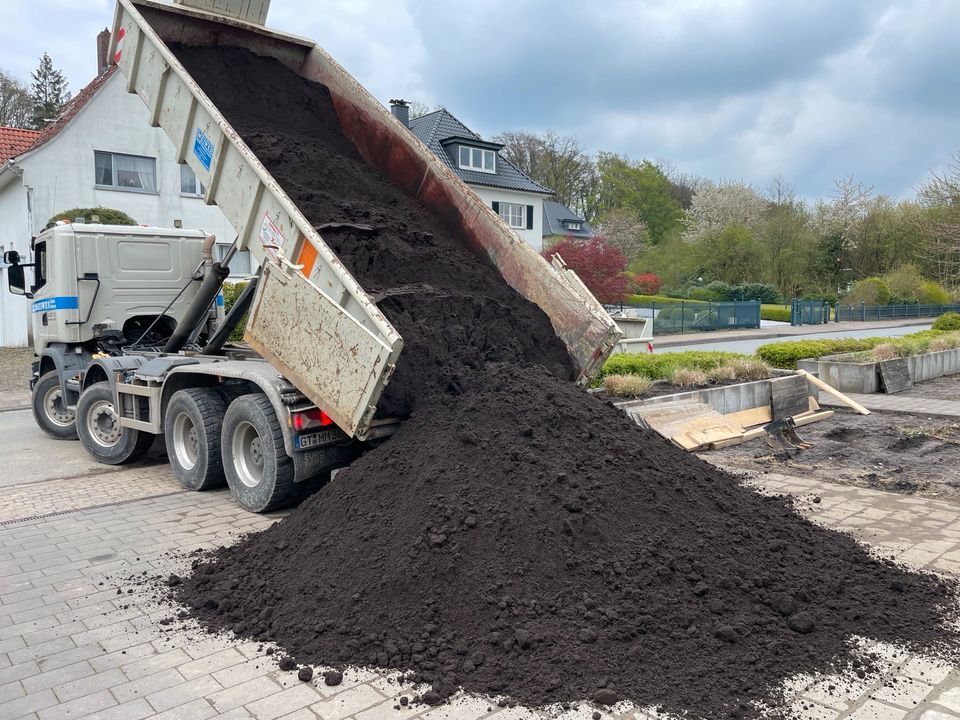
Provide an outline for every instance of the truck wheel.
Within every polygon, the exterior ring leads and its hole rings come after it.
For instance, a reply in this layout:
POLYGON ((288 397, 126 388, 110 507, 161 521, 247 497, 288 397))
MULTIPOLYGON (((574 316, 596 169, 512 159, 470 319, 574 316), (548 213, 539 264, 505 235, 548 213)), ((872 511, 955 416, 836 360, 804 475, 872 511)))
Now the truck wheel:
POLYGON ((108 382, 99 382, 88 387, 81 395, 78 402, 76 412, 77 419, 76 424, 78 435, 85 449, 101 463, 112 465, 120 465, 142 457, 149 449, 154 439, 154 435, 129 428, 121 428, 113 403, 113 394, 108 382))
POLYGON ((188 490, 205 490, 225 485, 225 480, 220 445, 225 406, 222 396, 215 390, 203 388, 193 388, 178 391, 170 399, 165 416, 165 441, 169 461, 180 484, 188 490))
POLYGON ((262 392, 239 397, 230 404, 225 415, 222 431, 222 452, 227 483, 240 505, 253 512, 265 512, 279 508, 292 502, 296 496, 294 481, 295 471, 292 459, 286 454, 281 426, 271 403, 262 392))
POLYGON ((63 396, 59 375, 56 371, 50 371, 42 376, 33 389, 32 402, 33 414, 38 425, 46 434, 55 439, 64 440, 72 440, 77 439, 77 435, 74 411, 67 408, 63 396))

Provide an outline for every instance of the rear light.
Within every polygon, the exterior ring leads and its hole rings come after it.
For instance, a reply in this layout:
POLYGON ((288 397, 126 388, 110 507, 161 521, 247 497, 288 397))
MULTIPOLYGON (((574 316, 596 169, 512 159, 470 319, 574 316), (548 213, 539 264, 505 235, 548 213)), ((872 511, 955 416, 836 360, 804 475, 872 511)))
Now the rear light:
POLYGON ((294 430, 298 432, 315 427, 322 427, 332 425, 333 421, 327 414, 318 408, 292 413, 292 423, 294 430))

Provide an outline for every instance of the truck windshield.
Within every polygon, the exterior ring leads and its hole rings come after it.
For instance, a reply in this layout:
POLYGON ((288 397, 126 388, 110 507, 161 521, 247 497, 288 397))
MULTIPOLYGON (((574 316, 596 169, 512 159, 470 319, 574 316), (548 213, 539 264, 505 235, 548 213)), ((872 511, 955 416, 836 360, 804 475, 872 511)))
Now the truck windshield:
POLYGON ((34 272, 35 282, 32 289, 34 293, 47 283, 47 252, 46 241, 36 242, 34 250, 35 256, 35 263, 34 272))

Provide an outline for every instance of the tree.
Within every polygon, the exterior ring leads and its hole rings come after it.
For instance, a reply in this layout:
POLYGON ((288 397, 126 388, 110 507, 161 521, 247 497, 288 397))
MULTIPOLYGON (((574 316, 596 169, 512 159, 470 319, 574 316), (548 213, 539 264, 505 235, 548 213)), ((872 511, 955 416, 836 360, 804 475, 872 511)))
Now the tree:
POLYGON ((46 126, 48 120, 56 119, 71 96, 68 91, 66 78, 60 71, 54 68, 52 60, 48 54, 44 53, 40 60, 39 66, 32 74, 32 88, 33 110, 31 121, 34 128, 40 130, 46 126))
POLYGON ((597 166, 600 182, 598 202, 600 214, 613 209, 626 207, 634 210, 647 227, 651 243, 658 244, 673 231, 682 229, 683 210, 671 194, 671 184, 664 172, 655 164, 648 160, 633 162, 619 155, 601 152, 598 157, 597 166))
POLYGON ((699 189, 692 201, 684 221, 687 229, 684 235, 686 239, 694 241, 706 234, 718 232, 732 225, 737 225, 745 228, 756 229, 764 218, 767 210, 768 204, 751 185, 741 182, 722 182, 718 185, 707 181, 699 189))
POLYGON ((721 230, 715 230, 699 237, 694 248, 695 255, 699 258, 701 266, 707 269, 710 278, 734 285, 745 282, 753 282, 762 275, 763 262, 755 235, 750 229, 741 225, 731 224, 721 230))
POLYGON ((640 258, 648 241, 648 232, 646 226, 634 209, 625 207, 609 210, 597 221, 597 227, 599 234, 615 247, 627 258, 627 262, 631 264, 640 258))
POLYGON ((576 273, 586 286, 601 303, 620 303, 629 291, 630 279, 624 273, 627 258, 617 249, 600 236, 584 240, 567 237, 542 254, 550 262, 555 255, 559 255, 567 266, 576 273))
POLYGON ((945 171, 941 174, 933 173, 931 178, 921 187, 919 196, 925 210, 920 219, 921 226, 931 240, 927 249, 928 261, 934 270, 935 276, 940 283, 952 287, 960 286, 960 153, 956 153, 951 159, 945 171))
POLYGON ((27 128, 31 126, 33 103, 29 90, 18 80, 0 69, 0 126, 27 128))
POLYGON ((409 116, 411 120, 416 118, 421 117, 441 109, 444 109, 439 105, 435 105, 431 108, 428 104, 417 101, 411 101, 408 103, 409 107, 409 116))
POLYGON ((774 285, 781 296, 788 297, 802 294, 806 286, 812 284, 814 275, 811 271, 815 250, 814 235, 810 225, 809 213, 805 204, 797 199, 793 189, 781 175, 777 175, 768 187, 765 197, 767 208, 757 231, 760 246, 764 259, 764 277, 774 285))
POLYGON ((502 153, 508 160, 537 182, 553 190, 557 201, 571 208, 587 221, 592 221, 594 213, 594 204, 590 201, 596 187, 596 171, 593 161, 585 153, 576 137, 561 136, 552 131, 538 135, 526 132, 504 132, 493 139, 504 145, 502 153))

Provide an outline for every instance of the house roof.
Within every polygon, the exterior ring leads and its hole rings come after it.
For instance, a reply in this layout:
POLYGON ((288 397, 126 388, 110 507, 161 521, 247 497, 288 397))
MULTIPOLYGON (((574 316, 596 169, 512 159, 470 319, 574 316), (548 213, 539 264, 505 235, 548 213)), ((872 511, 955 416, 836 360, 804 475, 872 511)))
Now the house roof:
POLYGON ((0 126, 0 163, 4 162, 19 155, 29 149, 36 141, 41 134, 40 131, 17 128, 0 126))
POLYGON ((543 204, 543 237, 559 235, 587 238, 593 237, 596 233, 593 228, 566 206, 558 202, 545 200, 543 204), (580 230, 574 230, 569 227, 569 223, 580 223, 580 230))
POLYGON ((65 129, 112 76, 117 70, 117 65, 112 65, 87 85, 75 96, 65 106, 58 117, 40 133, 33 145, 28 149, 32 151, 37 149, 51 141, 65 129))
POLYGON ((457 138, 467 141, 476 141, 478 148, 490 145, 463 124, 446 109, 441 109, 410 120, 410 129, 432 152, 442 160, 462 179, 469 184, 523 191, 547 195, 551 195, 553 191, 534 181, 499 153, 497 159, 497 170, 496 174, 462 169, 443 145, 445 141, 457 138))

